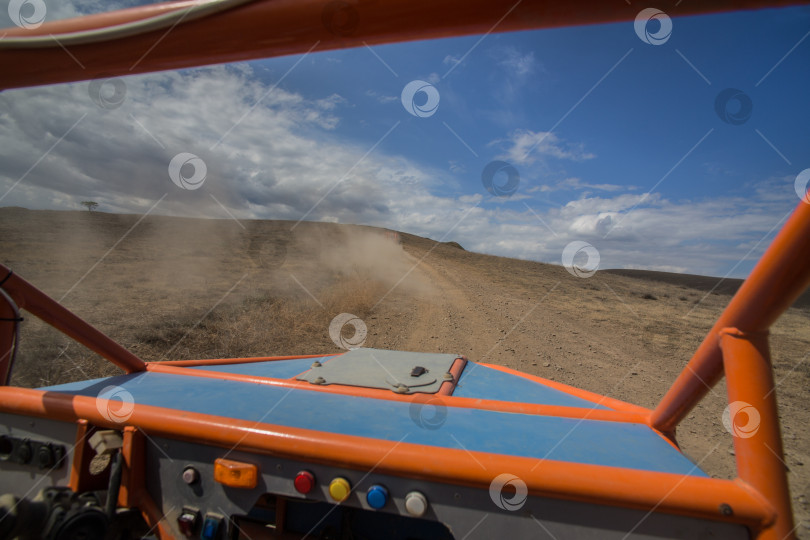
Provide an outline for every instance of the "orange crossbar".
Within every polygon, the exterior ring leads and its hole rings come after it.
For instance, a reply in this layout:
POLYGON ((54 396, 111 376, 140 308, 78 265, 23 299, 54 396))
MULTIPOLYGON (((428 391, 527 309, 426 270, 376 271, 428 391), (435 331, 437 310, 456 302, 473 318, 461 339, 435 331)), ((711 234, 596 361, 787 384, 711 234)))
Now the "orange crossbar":
POLYGON ((304 355, 288 356, 256 357, 239 358, 217 359, 182 360, 166 361, 160 361, 159 364, 166 366, 189 367, 241 364, 263 362, 277 361, 337 356, 343 353, 329 353, 327 354, 304 355))
MULTIPOLYGON (((533 495, 682 515, 744 525, 758 531, 771 525, 775 518, 774 509, 765 499, 743 482, 647 471, 494 454, 329 433, 215 416, 136 404, 127 423, 154 437, 166 437, 204 444, 363 470, 374 470, 381 473, 488 489, 493 478, 503 471, 511 471, 520 475, 533 495)), ((112 428, 121 428, 100 414, 96 398, 2 386, 0 390, 0 411, 72 422, 84 417, 95 425, 112 428)))
POLYGON ((739 289, 686 366, 651 415, 650 422, 652 427, 672 437, 678 424, 718 381, 726 373, 729 405, 740 403, 753 408, 760 416, 758 429, 753 436, 735 434, 734 440, 737 470, 740 479, 765 496, 775 509, 777 518, 773 526, 762 531, 758 538, 770 540, 794 538, 793 516, 782 447, 772 368, 768 349, 767 330, 810 284, 810 205, 802 201, 739 289))
POLYGON ((750 333, 765 332, 810 284, 810 204, 800 202, 796 209, 730 302, 684 369, 652 413, 651 426, 665 433, 674 432, 676 426, 723 376, 723 362, 720 347, 720 332, 726 328, 734 328, 750 333))
MULTIPOLYGON (((173 27, 103 42, 64 46, 58 37, 65 33, 85 31, 142 20, 150 16, 188 9, 201 2, 182 0, 46 23, 36 29, 4 28, 4 39, 35 36, 56 36, 50 46, 33 48, 12 48, 0 42, 0 85, 5 89, 175 69, 369 45, 477 34, 634 20, 642 6, 636 3, 595 0, 571 0, 564 2, 545 0, 441 0, 400 0, 343 2, 339 3, 322 0, 256 0, 210 17, 182 21, 173 27), (356 25, 344 24, 354 18, 356 25)), ((661 0, 654 5, 672 16, 698 15, 722 11, 786 6, 803 3, 799 0, 705 0, 698 2, 661 0)))

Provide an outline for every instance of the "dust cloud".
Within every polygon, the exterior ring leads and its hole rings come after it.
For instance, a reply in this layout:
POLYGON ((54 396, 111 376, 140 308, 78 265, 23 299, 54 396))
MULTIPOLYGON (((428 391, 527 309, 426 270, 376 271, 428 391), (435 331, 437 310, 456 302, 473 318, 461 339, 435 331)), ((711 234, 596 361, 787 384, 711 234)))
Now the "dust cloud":
POLYGON ((398 291, 425 296, 433 292, 433 287, 416 269, 419 260, 409 255, 403 250, 398 233, 383 230, 352 226, 347 226, 316 239, 310 238, 309 241, 315 240, 321 243, 319 247, 318 262, 319 267, 329 272, 335 272, 345 276, 357 276, 364 279, 376 281, 388 288, 396 287, 398 291))
MULTIPOLYGON (((171 350, 172 357, 223 357, 227 355, 260 355, 275 351, 310 352, 322 339, 321 350, 331 345, 327 331, 332 318, 343 311, 367 317, 381 310, 399 310, 413 298, 433 303, 438 291, 427 279, 417 259, 406 252, 396 233, 366 226, 313 222, 184 218, 154 215, 142 216, 80 211, 35 211, 18 208, 0 208, 0 252, 6 265, 92 325, 147 360, 159 360, 171 350)), ((109 365, 32 316, 26 320, 18 374, 27 376, 19 381, 32 386, 51 384, 67 378, 90 378, 94 375, 107 375, 109 365)))

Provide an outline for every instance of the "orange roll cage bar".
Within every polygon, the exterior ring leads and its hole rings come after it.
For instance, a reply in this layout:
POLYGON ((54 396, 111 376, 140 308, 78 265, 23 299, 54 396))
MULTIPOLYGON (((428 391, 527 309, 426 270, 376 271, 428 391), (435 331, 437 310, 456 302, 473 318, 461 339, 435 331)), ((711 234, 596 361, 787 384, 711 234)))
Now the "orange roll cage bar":
MULTIPOLYGON (((127 373, 146 370, 146 366, 142 360, 97 329, 89 324, 0 263, 0 287, 9 295, 16 305, 0 302, 0 317, 10 320, 18 317, 18 308, 24 309, 119 367, 127 373)), ((15 338, 13 331, 0 333, 0 384, 7 385, 10 379, 12 358, 15 338)))
POLYGON ((543 0, 272 0, 235 1, 236 7, 217 13, 215 17, 191 18, 196 8, 211 4, 213 0, 180 0, 47 23, 35 29, 6 28, 0 42, 0 88, 5 89, 118 76, 352 47, 476 34, 616 22, 633 20, 640 10, 651 5, 673 16, 695 15, 736 10, 786 6, 805 3, 800 0, 703 0, 696 2, 672 0, 633 2, 590 0, 559 1, 543 0), (118 39, 71 44, 76 34, 146 21, 177 12, 180 18, 176 25, 118 39), (26 46, 15 44, 14 39, 28 39, 43 38, 26 46))
MULTIPOLYGON (((6 28, 0 40, 0 85, 4 89, 75 81, 376 44, 476 34, 632 20, 646 6, 599 0, 556 2, 545 0, 388 0, 382 1, 270 0, 238 1, 213 15, 183 17, 217 0, 181 0, 42 24, 38 29, 6 28), (114 32, 118 29, 175 14, 175 24, 138 33, 114 32)), ((768 345, 768 329, 810 283, 810 204, 801 201, 791 216, 654 411, 624 413, 637 422, 639 418, 674 441, 676 427, 725 373, 729 403, 742 401, 755 407, 762 417, 758 431, 751 437, 734 437, 738 480, 683 479, 671 488, 677 500, 654 499, 675 480, 661 481, 668 475, 623 471, 617 476, 603 467, 563 464, 542 468, 546 493, 581 500, 603 501, 612 498, 627 506, 683 512, 685 507, 692 508, 691 514, 717 517, 717 508, 694 510, 714 500, 706 494, 720 492, 736 503, 737 521, 752 527, 760 540, 795 537, 768 345)), ((8 296, 0 295, 0 318, 18 319, 18 305, 128 372, 182 370, 181 363, 147 364, 0 264, 0 287, 8 296)), ((37 390, 0 389, 0 409, 68 419, 84 418, 104 426, 89 398, 48 396, 37 390)), ((786 6, 807 3, 788 0, 708 0, 684 3, 667 0, 653 6, 675 16, 786 6)), ((248 430, 240 434, 237 421, 214 431, 204 429, 211 420, 188 414, 172 425, 192 440, 211 432, 228 444, 236 440, 259 451, 267 451, 272 441, 248 430)), ((316 434, 300 431, 280 437, 279 444, 294 439, 317 442, 325 450, 312 458, 330 455, 338 462, 346 462, 352 437, 339 437, 321 441, 316 434)), ((485 485, 490 481, 460 466, 453 451, 443 450, 437 459, 445 466, 443 479, 485 485)), ((14 325, 0 326, 0 384, 8 384, 15 341, 14 325)), ((136 405, 133 422, 161 433, 161 411, 136 405)), ((399 456, 398 469, 406 470, 408 449, 391 456, 399 456)), ((480 455, 481 460, 501 459, 518 466, 521 459, 480 455)), ((371 459, 387 445, 379 442, 363 459, 371 459)), ((145 511, 159 521, 153 502, 145 511)), ((134 440, 134 428, 127 427, 127 439, 134 440)), ((441 468, 424 473, 435 477, 441 468)))

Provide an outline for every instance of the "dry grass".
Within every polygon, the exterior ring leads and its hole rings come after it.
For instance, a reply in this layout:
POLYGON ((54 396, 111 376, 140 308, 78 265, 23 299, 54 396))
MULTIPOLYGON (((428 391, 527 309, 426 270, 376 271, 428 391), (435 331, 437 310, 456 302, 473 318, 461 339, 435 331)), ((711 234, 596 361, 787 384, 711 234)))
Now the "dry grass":
MULTIPOLYGON (((314 298, 305 295, 271 295, 266 293, 248 297, 236 303, 226 303, 209 312, 203 318, 165 316, 147 323, 135 332, 133 341, 123 344, 147 361, 188 359, 245 357, 275 355, 301 354, 302 344, 306 344, 309 353, 337 351, 326 330, 335 314, 347 311, 362 319, 369 316, 371 309, 386 290, 386 285, 365 272, 356 271, 348 274, 341 273, 321 290, 312 291, 314 298)), ((31 320, 26 328, 22 347, 15 366, 12 384, 28 387, 48 386, 72 381, 110 376, 120 373, 115 367, 92 352, 37 320, 31 320)), ((351 337, 351 327, 347 326, 344 331, 351 337)))
POLYGON ((308 296, 284 297, 265 295, 247 298, 239 304, 216 310, 202 321, 182 321, 172 318, 154 322, 138 336, 141 345, 140 354, 144 359, 154 361, 184 358, 223 358, 263 356, 270 350, 276 355, 300 354, 301 344, 306 343, 313 352, 336 350, 326 331, 334 315, 343 312, 351 313, 361 318, 367 317, 374 304, 384 291, 384 285, 370 276, 357 274, 352 276, 342 276, 325 290, 312 292, 318 302, 308 296))

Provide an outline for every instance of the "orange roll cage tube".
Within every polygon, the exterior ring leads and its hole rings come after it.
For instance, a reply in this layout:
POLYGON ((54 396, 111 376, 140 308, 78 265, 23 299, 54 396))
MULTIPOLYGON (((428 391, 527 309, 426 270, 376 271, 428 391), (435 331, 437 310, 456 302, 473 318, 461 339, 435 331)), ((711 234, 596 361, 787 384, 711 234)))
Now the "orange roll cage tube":
MULTIPOLYGON (((357 469, 488 489, 492 479, 491 471, 506 470, 520 471, 531 494, 605 505, 655 511, 742 524, 756 531, 771 525, 776 518, 773 506, 758 492, 738 480, 726 480, 548 460, 509 456, 452 448, 430 447, 418 444, 374 439, 240 420, 190 412, 179 415, 166 408, 135 404, 128 422, 153 437, 166 437, 204 444, 357 469), (469 467, 471 453, 484 467, 469 467), (431 460, 422 459, 430 452, 431 460), (729 506, 734 512, 724 511, 729 506)), ((116 429, 121 427, 101 416, 96 398, 12 387, 1 387, 0 392, 0 411, 68 421, 84 418, 96 425, 116 429)))
POLYGON ((739 478, 767 497, 777 510, 777 520, 773 527, 763 532, 759 538, 768 540, 794 537, 793 515, 783 455, 772 368, 768 347, 767 330, 810 284, 810 205, 802 200, 716 322, 696 352, 652 413, 649 422, 653 428, 674 437, 675 427, 726 373, 729 404, 740 402, 753 406, 760 415, 761 422, 758 431, 751 437, 734 436, 736 466, 739 478))
POLYGON ((327 356, 336 356, 342 353, 329 353, 325 354, 288 356, 256 357, 240 358, 218 359, 184 360, 160 361, 159 364, 165 366, 190 367, 198 367, 216 365, 240 364, 298 359, 311 358, 321 358, 327 356))
POLYGON ((125 426, 123 434, 122 456, 124 461, 124 468, 118 502, 121 507, 130 508, 139 508, 150 530, 157 530, 160 534, 160 538, 171 539, 172 535, 171 531, 163 522, 164 517, 146 489, 144 473, 146 453, 146 443, 144 434, 138 429, 132 426, 125 426))
POLYGON ((256 0, 242 3, 212 16, 180 21, 176 25, 118 39, 72 45, 63 39, 67 35, 140 21, 156 16, 193 8, 206 2, 200 0, 186 0, 144 6, 72 19, 48 22, 35 29, 7 28, 0 43, 0 86, 5 89, 133 74, 369 45, 477 34, 634 20, 641 8, 651 6, 665 11, 671 16, 695 15, 734 10, 787 6, 803 2, 795 0, 709 0, 682 3, 676 0, 634 3, 581 0, 563 2, 544 0, 399 0, 342 2, 339 8, 327 0, 256 0), (43 46, 15 46, 10 40, 31 37, 50 38, 43 46))
MULTIPOLYGON (((769 540, 795 537, 767 340, 767 328, 793 303, 810 282, 810 205, 801 202, 656 408, 652 411, 538 378, 542 383, 615 409, 611 411, 543 406, 519 412, 635 422, 641 420, 673 441, 677 425, 726 373, 729 403, 743 402, 756 408, 762 419, 755 434, 734 437, 738 478, 731 481, 550 461, 536 468, 537 460, 481 453, 475 456, 494 470, 521 470, 532 494, 736 522, 750 527, 756 539, 769 540)), ((330 20, 332 2, 324 0, 250 0, 214 15, 181 19, 172 27, 88 43, 63 45, 59 38, 191 9, 206 3, 201 0, 183 0, 46 23, 36 29, 6 28, 0 38, 0 86, 4 89, 75 81, 376 44, 476 34, 632 20, 647 5, 593 0, 558 2, 542 0, 401 0, 341 2, 343 20, 330 20)), ((424 446, 286 428, 192 413, 175 414, 166 409, 136 404, 125 434, 127 476, 122 491, 122 504, 139 504, 149 524, 162 529, 160 512, 137 479, 143 465, 136 430, 191 441, 358 468, 377 466, 382 471, 486 488, 491 480, 481 469, 466 467, 466 454, 456 449, 430 448, 433 459, 424 463, 424 446)), ((128 372, 179 372, 191 376, 226 378, 225 374, 181 367, 256 361, 265 359, 237 359, 147 364, 0 264, 2 288, 17 306, 0 295, 0 318, 15 319, 16 307, 25 309, 128 372)), ((0 411, 78 422, 77 441, 82 441, 91 425, 121 429, 99 415, 94 398, 0 386, 0 411)), ((807 4, 796 0, 707 0, 700 2, 660 1, 653 6, 675 16, 807 4)), ((0 324, 0 384, 8 383, 15 344, 14 324, 0 324)), ((521 405, 449 396, 436 397, 449 406, 472 406, 504 410, 521 405)), ((292 381, 264 379, 262 384, 297 384, 292 381)), ((382 399, 380 394, 351 391, 355 394, 382 399)), ((316 391, 338 391, 320 386, 316 391)), ((71 475, 71 486, 81 484, 71 475)))
MULTIPOLYGON (((125 348, 83 320, 2 264, 0 264, 0 278, 3 290, 8 293, 19 308, 24 309, 119 367, 127 373, 131 373, 146 370, 146 365, 142 360, 125 348)), ((8 332, 0 333, 0 383, 7 384, 10 377, 10 363, 12 359, 10 352, 13 346, 13 332, 10 327, 8 332)), ((0 298, 0 304, 9 305, 0 298)))
POLYGON ((767 331, 776 320, 810 284, 810 204, 800 202, 788 220, 732 299, 684 369, 653 412, 650 424, 664 432, 673 431, 676 426, 723 376, 723 360, 719 344, 721 331, 726 328, 736 328, 744 332, 754 333, 767 331))
MULTIPOLYGON (((778 509, 791 508, 791 503, 783 457, 782 439, 780 430, 772 369, 766 332, 745 333, 735 329, 724 329, 721 333, 721 346, 726 377, 729 403, 742 402, 752 406, 757 410, 762 420, 752 431, 733 437, 739 478, 751 485, 778 509)), ((778 517, 774 535, 763 535, 782 539, 793 531, 793 524, 790 513, 778 517)))

